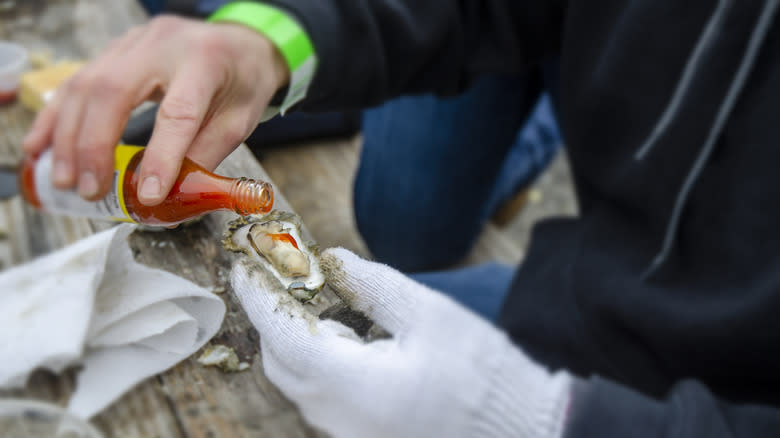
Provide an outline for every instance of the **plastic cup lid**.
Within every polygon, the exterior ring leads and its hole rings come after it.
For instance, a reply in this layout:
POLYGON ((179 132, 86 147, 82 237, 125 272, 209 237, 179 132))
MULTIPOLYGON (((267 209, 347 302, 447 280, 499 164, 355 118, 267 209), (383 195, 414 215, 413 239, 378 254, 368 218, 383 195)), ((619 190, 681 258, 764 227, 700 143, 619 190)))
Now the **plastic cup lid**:
POLYGON ((28 61, 28 56, 27 51, 23 46, 13 43, 5 41, 0 41, 0 91, 16 88, 20 77, 27 67, 28 61))

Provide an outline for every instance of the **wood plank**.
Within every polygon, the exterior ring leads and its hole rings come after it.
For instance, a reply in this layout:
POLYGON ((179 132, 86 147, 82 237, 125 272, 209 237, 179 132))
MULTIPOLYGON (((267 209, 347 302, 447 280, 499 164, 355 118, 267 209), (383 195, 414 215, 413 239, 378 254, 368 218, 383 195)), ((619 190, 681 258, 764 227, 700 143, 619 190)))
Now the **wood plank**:
POLYGON ((552 217, 574 217, 578 215, 579 211, 573 186, 572 176, 565 151, 561 151, 553 161, 549 168, 540 176, 533 186, 528 202, 524 209, 518 213, 512 221, 499 230, 523 248, 527 247, 530 240, 531 231, 534 225, 541 220, 552 217))

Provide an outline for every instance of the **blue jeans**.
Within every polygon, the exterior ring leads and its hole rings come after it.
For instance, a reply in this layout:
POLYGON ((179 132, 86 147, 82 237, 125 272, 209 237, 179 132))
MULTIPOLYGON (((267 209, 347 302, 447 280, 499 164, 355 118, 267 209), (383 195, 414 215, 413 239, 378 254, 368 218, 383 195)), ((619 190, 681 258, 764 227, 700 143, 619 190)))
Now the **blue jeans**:
POLYGON ((431 288, 442 292, 454 299, 464 306, 490 321, 496 321, 498 317, 505 297, 510 287, 514 272, 513 268, 503 264, 492 262, 449 270, 413 273, 409 276, 415 280, 431 288))
MULTIPOLYGON (((364 143, 354 189, 356 223, 361 234, 375 258, 405 272, 441 270, 455 264, 467 254, 485 223, 500 203, 531 183, 549 165, 561 141, 548 96, 539 97, 539 87, 515 76, 483 78, 464 94, 445 99, 430 95, 399 98, 364 113, 363 124, 364 143)), ((512 277, 512 267, 493 264, 456 272, 450 271, 422 274, 413 277, 448 294, 492 320, 496 315, 512 277)))

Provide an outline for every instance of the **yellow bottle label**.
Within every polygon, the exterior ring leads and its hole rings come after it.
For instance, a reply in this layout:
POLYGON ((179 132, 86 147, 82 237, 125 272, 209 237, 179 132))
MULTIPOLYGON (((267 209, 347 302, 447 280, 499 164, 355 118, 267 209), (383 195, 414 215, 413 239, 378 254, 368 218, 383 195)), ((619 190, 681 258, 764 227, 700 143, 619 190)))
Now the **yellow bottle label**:
POLYGON ((118 145, 115 151, 115 184, 118 202, 126 218, 117 219, 130 222, 135 222, 128 211, 124 197, 124 182, 127 169, 131 160, 140 150, 145 149, 142 146, 118 145))
POLYGON ((127 209, 124 194, 124 181, 129 163, 133 156, 144 147, 137 146, 119 145, 115 150, 115 161, 113 183, 108 193, 103 199, 93 202, 82 199, 75 190, 59 190, 54 187, 50 179, 52 164, 52 157, 51 150, 45 151, 39 158, 36 164, 34 181, 36 191, 44 210, 54 213, 59 213, 68 215, 127 222, 135 222, 127 209))

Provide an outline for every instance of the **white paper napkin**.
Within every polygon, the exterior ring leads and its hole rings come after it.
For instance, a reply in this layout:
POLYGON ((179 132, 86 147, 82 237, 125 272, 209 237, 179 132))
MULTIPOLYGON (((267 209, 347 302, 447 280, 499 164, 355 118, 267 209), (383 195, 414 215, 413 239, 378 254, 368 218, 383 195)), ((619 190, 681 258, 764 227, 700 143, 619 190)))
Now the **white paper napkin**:
POLYGON ((19 387, 24 385, 30 373, 40 367, 59 372, 69 364, 84 364, 78 375, 76 389, 69 402, 68 409, 77 416, 87 419, 100 411, 141 380, 168 369, 201 348, 219 329, 225 313, 225 305, 219 297, 189 281, 167 272, 147 267, 134 261, 126 239, 136 226, 123 224, 77 242, 63 249, 0 273, 0 387, 19 387))

